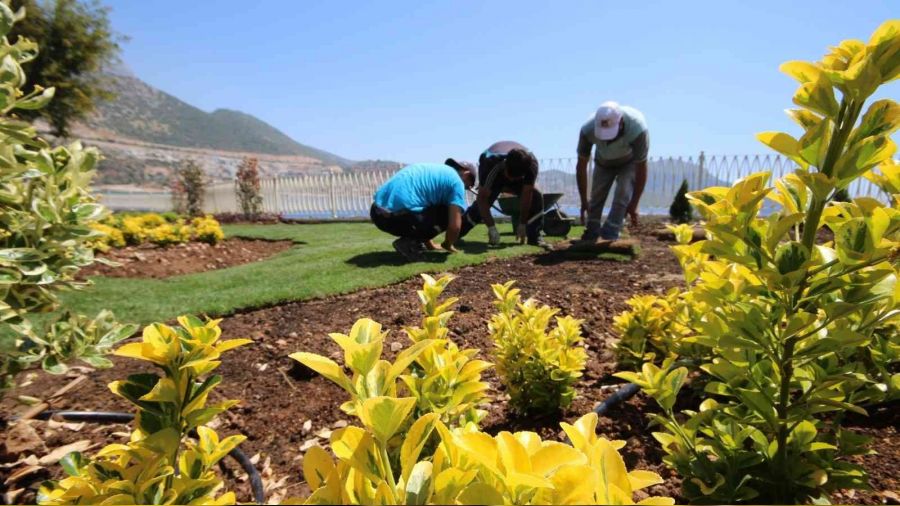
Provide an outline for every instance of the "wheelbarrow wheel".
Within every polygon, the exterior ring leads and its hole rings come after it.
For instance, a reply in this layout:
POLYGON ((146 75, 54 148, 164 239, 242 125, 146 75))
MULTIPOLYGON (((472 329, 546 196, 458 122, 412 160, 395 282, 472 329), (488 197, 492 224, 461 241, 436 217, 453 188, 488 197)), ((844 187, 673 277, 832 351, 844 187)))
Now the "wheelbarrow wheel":
POLYGON ((572 224, 572 219, 570 218, 561 211, 557 210, 546 213, 544 217, 544 224, 543 229, 546 235, 557 237, 566 237, 571 230, 572 224))

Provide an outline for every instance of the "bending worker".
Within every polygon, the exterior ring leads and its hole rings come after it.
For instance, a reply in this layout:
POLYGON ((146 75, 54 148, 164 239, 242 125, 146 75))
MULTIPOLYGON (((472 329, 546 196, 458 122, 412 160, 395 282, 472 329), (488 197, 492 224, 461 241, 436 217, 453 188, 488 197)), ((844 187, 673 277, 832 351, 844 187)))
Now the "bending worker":
POLYGON ((460 236, 465 236, 476 224, 484 222, 488 228, 490 245, 495 246, 500 243, 500 236, 491 213, 491 207, 501 193, 510 193, 520 197, 519 223, 516 230, 517 240, 521 243, 544 246, 541 231, 543 227, 543 195, 534 187, 539 172, 538 161, 530 151, 519 143, 511 141, 501 141, 492 145, 480 155, 478 171, 479 188, 476 200, 466 211, 460 236))
POLYGON ((463 212, 467 205, 465 195, 467 189, 473 187, 475 180, 474 165, 449 159, 443 164, 430 164, 426 163, 409 165, 397 172, 376 191, 370 213, 371 219, 378 229, 398 237, 393 243, 394 249, 409 261, 420 260, 424 251, 443 249, 451 253, 456 251, 454 245, 459 236, 463 212), (433 239, 446 230, 445 238, 440 248, 434 244, 433 239))
POLYGON ((649 148, 649 133, 643 114, 636 109, 613 102, 605 102, 599 108, 594 117, 581 128, 577 150, 578 158, 576 169, 577 183, 581 201, 581 219, 586 228, 581 240, 618 239, 626 215, 630 216, 633 225, 638 225, 638 206, 647 178, 647 160, 649 148), (595 145, 595 167, 592 179, 590 201, 587 197, 587 168, 591 152, 595 145), (607 197, 614 182, 616 187, 610 212, 604 223, 602 220, 603 210, 607 197))

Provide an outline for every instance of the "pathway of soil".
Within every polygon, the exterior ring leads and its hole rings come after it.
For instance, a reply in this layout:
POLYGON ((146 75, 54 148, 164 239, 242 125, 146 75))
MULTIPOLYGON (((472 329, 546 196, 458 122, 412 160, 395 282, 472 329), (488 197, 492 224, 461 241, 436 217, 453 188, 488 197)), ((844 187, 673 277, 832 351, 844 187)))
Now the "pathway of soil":
POLYGON ((236 266, 261 260, 286 250, 294 244, 290 241, 274 241, 231 238, 212 245, 199 242, 193 242, 161 247, 150 244, 113 249, 102 255, 102 258, 119 263, 119 268, 97 263, 85 269, 79 274, 83 277, 98 276, 128 278, 153 278, 158 279, 236 266))
MULTIPOLYGON (((224 338, 249 337, 256 343, 230 352, 217 372, 225 376, 217 397, 241 399, 241 406, 234 408, 217 429, 224 434, 239 432, 249 436, 241 448, 250 455, 260 452, 264 461, 268 456, 275 477, 287 477, 281 493, 296 496, 308 493, 302 481, 302 446, 318 436, 323 446, 330 431, 352 420, 338 408, 346 398, 344 392, 323 378, 307 373, 287 355, 302 350, 322 354, 343 361, 339 349, 326 335, 330 332, 347 332, 357 318, 371 317, 391 331, 385 346, 385 355, 392 356, 391 343, 408 344, 402 327, 419 323, 421 317, 416 291, 422 280, 415 278, 388 287, 304 302, 298 302, 231 316, 222 322, 224 338)), ((483 425, 486 430, 535 430, 545 437, 561 438, 558 422, 575 420, 609 395, 619 380, 610 376, 617 369, 610 347, 613 317, 624 309, 627 298, 640 293, 660 293, 681 283, 679 265, 665 244, 644 233, 642 256, 630 263, 600 260, 565 261, 553 254, 496 261, 459 269, 446 295, 460 297, 456 315, 451 319, 452 338, 462 347, 476 347, 486 358, 491 348, 486 323, 493 311, 490 285, 516 279, 523 295, 562 309, 562 313, 583 319, 589 361, 574 405, 559 416, 524 421, 507 413, 505 395, 492 371, 486 375, 492 385, 495 399, 483 425)), ((656 406, 639 395, 611 414, 614 418, 600 417, 600 431, 608 437, 627 441, 623 454, 629 468, 649 469, 659 473, 668 481, 648 491, 677 497, 680 486, 675 475, 661 463, 662 453, 647 427, 646 414, 656 406)), ((94 410, 130 410, 126 403, 110 394, 106 386, 111 381, 148 368, 131 360, 115 359, 116 368, 91 373, 85 386, 58 408, 94 410)), ((882 425, 868 428, 886 443, 880 456, 864 459, 877 490, 894 486, 898 461, 896 428, 882 425)), ((58 430, 46 441, 50 448, 85 438, 105 443, 123 437, 124 425, 75 434, 58 430)), ((62 385, 68 380, 43 374, 15 394, 39 396, 62 385)), ((851 502, 881 503, 879 495, 858 492, 851 502)), ((240 500, 250 500, 246 480, 236 487, 240 500)), ((9 400, 0 407, 10 410, 9 400)))

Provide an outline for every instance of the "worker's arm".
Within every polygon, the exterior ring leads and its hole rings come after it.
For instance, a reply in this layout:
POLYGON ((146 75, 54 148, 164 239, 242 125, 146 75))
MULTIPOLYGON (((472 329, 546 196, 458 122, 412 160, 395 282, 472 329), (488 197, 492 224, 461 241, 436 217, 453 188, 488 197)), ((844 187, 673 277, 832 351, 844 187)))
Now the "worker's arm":
POLYGON ((522 243, 524 243, 526 239, 526 231, 527 225, 532 217, 530 213, 534 189, 534 184, 529 185, 523 185, 520 196, 520 204, 519 221, 516 233, 517 239, 522 243))
POLYGON ((491 188, 488 186, 483 186, 479 188, 476 200, 482 221, 487 227, 491 227, 495 226, 495 223, 491 213, 491 203, 490 199, 491 195, 491 188))
POLYGON ((633 193, 631 200, 626 210, 626 214, 630 216, 633 225, 638 225, 638 212, 640 199, 646 184, 648 168, 647 163, 649 148, 649 132, 643 131, 631 144, 632 151, 635 158, 640 161, 635 163, 635 177, 633 193))
POLYGON ((626 210, 627 214, 631 217, 633 224, 638 225, 638 216, 637 211, 639 207, 639 203, 647 180, 647 161, 645 160, 637 163, 635 169, 635 183, 632 198, 626 210))
POLYGON ((462 222, 462 209, 454 205, 450 205, 448 213, 448 225, 445 235, 445 239, 441 247, 450 252, 454 252, 458 251, 454 247, 455 242, 458 240, 462 222))
POLYGON ((589 207, 589 202, 587 194, 587 169, 589 158, 589 156, 579 156, 576 166, 576 179, 580 198, 581 208, 580 212, 582 224, 585 224, 587 211, 589 207))

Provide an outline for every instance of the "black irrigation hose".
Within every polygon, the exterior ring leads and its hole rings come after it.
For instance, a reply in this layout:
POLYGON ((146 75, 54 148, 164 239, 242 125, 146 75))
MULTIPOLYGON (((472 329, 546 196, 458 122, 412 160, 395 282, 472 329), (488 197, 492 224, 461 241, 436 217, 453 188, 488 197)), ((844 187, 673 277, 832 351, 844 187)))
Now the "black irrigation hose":
POLYGON ((593 411, 599 416, 606 414, 609 410, 619 404, 628 400, 640 391, 640 387, 633 383, 628 383, 618 389, 598 405, 593 411))
MULTIPOLYGON (((134 420, 133 413, 109 412, 67 411, 46 410, 33 417, 42 420, 47 420, 55 416, 71 421, 77 421, 107 423, 128 423, 134 420)), ((249 477, 254 498, 257 504, 265 504, 265 496, 264 487, 260 475, 248 456, 238 448, 234 448, 227 454, 236 460, 249 477)))

